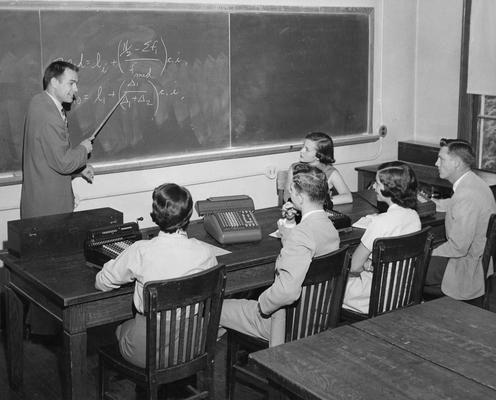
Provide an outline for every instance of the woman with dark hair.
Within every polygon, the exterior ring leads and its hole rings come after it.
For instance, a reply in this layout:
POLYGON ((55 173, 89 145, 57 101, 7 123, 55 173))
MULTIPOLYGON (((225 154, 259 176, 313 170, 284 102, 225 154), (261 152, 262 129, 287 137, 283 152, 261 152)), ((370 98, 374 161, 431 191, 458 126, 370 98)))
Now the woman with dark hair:
POLYGON ((173 183, 166 183, 156 188, 153 193, 153 200, 151 218, 161 228, 158 236, 152 239, 137 241, 131 245, 116 258, 105 263, 102 269, 96 276, 95 287, 100 290, 107 291, 118 288, 123 284, 135 281, 135 287, 133 299, 134 305, 137 312, 134 318, 123 323, 117 327, 116 334, 123 357, 130 362, 141 367, 145 367, 146 351, 146 318, 142 315, 143 309, 143 285, 149 281, 170 279, 188 275, 210 268, 217 265, 217 260, 210 247, 195 239, 188 238, 186 231, 192 212, 193 202, 190 192, 185 188, 173 183))
POLYGON ((388 211, 373 217, 352 256, 350 271, 343 302, 343 307, 358 312, 366 314, 368 312, 372 279, 371 255, 374 241, 377 238, 398 236, 415 232, 421 229, 420 219, 416 211, 417 180, 413 171, 410 166, 398 161, 381 164, 377 172, 374 187, 378 201, 384 201, 388 206, 388 211))
POLYGON ((337 194, 331 196, 333 204, 339 204, 350 203, 353 201, 351 192, 343 178, 339 172, 334 166, 335 161, 334 156, 334 147, 332 138, 327 134, 320 132, 312 132, 306 135, 300 154, 300 161, 313 165, 321 169, 325 173, 328 182, 329 190, 335 189, 337 194))

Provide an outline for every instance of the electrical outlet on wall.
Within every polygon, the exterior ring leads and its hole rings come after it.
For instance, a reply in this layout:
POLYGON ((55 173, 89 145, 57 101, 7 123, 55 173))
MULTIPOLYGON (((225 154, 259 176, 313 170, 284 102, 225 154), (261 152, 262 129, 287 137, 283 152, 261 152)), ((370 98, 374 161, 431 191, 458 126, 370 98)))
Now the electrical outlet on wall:
POLYGON ((270 179, 274 179, 276 177, 277 171, 277 167, 273 165, 270 165, 265 168, 265 176, 270 179))
POLYGON ((387 134, 387 127, 385 125, 381 125, 379 128, 379 129, 378 133, 380 137, 384 138, 387 134))

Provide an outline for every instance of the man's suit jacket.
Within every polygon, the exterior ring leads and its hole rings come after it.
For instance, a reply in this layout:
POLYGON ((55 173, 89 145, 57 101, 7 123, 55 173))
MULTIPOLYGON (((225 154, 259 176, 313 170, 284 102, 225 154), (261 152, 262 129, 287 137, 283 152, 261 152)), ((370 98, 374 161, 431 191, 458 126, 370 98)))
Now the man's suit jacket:
POLYGON ((67 125, 53 101, 45 91, 34 96, 31 100, 25 120, 24 133, 23 160, 23 181, 21 195, 21 218, 28 218, 59 213, 72 212, 74 207, 74 199, 71 182, 71 174, 85 166, 87 158, 86 149, 81 145, 71 149, 67 125))
POLYGON ((484 280, 482 264, 482 255, 486 241, 486 234, 489 218, 492 213, 496 213, 496 203, 493 195, 488 185, 470 170, 460 181, 451 199, 445 201, 446 213, 445 225, 447 241, 434 250, 432 254, 435 256, 450 257, 448 262, 441 286, 443 293, 455 299, 464 300, 476 298, 484 294, 484 280))
POLYGON ((340 242, 339 234, 325 212, 321 211, 309 215, 293 228, 287 236, 282 238, 283 247, 276 261, 274 283, 259 296, 259 304, 263 313, 270 314, 282 307, 292 303, 300 297, 301 287, 313 257, 320 256, 338 249, 340 242))

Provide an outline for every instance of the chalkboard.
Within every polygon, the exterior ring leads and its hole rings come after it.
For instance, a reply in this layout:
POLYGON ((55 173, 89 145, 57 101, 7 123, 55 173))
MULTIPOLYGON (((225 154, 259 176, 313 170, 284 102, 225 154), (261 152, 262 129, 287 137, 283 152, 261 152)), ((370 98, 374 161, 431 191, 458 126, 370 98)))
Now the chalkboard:
POLYGON ((197 13, 115 12, 65 12, 62 20, 58 11, 41 13, 41 25, 49 27, 52 39, 44 44, 44 64, 60 56, 80 66, 80 90, 74 113, 70 113, 69 125, 76 129, 73 133, 88 136, 104 117, 123 93, 127 94, 116 114, 112 116, 95 142, 94 159, 139 158, 226 147, 229 143, 228 51, 228 20, 224 14, 197 13), (58 36, 57 32, 69 32, 58 36))
POLYGON ((0 172, 21 170, 22 157, 22 145, 24 117, 30 98, 41 89, 40 60, 41 58, 39 32, 36 28, 39 26, 37 12, 0 11, 0 67, 0 172))
POLYGON ((95 141, 91 162, 97 165, 127 164, 138 160, 167 159, 180 155, 217 154, 223 151, 299 141, 308 131, 321 130, 337 136, 370 132, 372 10, 368 8, 316 10, 289 8, 282 10, 244 10, 239 7, 195 10, 94 8, 88 3, 87 9, 39 8, 5 9, 0 13, 0 173, 21 170, 23 121, 30 98, 40 91, 43 71, 50 62, 57 59, 70 61, 79 66, 79 90, 69 115, 71 142, 77 143, 91 134, 123 94, 124 98, 95 141))
POLYGON ((231 14, 231 79, 233 143, 243 146, 264 143, 278 143, 299 140, 309 131, 322 131, 340 135, 363 133, 368 131, 369 71, 369 32, 368 15, 331 14, 294 14, 231 14))

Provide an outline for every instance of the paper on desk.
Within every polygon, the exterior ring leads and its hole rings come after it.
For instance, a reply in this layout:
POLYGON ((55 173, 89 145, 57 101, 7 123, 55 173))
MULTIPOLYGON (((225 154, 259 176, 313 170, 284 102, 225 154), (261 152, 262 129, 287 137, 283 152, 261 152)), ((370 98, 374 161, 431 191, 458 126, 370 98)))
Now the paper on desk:
POLYGON ((210 244, 202 241, 201 242, 212 249, 215 256, 221 256, 226 254, 230 254, 231 252, 227 250, 210 244))
POLYGON ((362 217, 353 224, 352 227, 364 229, 366 229, 377 215, 378 214, 370 214, 372 215, 367 215, 363 217, 362 217))

